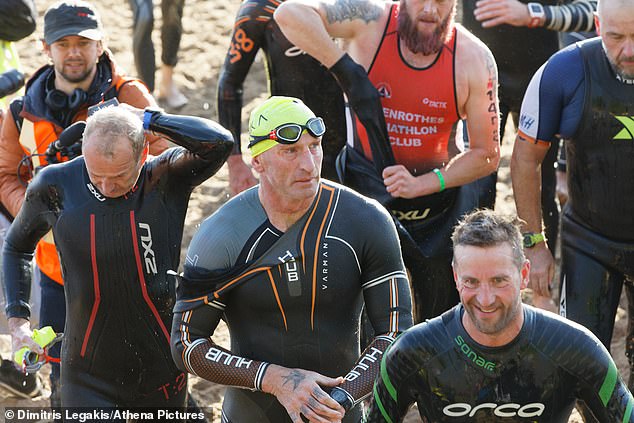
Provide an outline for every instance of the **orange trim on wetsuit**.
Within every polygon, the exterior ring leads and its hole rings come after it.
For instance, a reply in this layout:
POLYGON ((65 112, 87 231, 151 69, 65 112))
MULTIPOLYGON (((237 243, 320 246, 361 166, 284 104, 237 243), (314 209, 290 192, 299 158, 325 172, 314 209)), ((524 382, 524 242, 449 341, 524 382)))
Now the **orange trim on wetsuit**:
MULTIPOLYGON (((397 163, 405 165, 412 174, 419 175, 446 164, 450 158, 449 142, 453 141, 453 136, 459 117, 457 112, 454 70, 454 54, 456 43, 456 32, 454 28, 435 61, 427 68, 414 68, 404 61, 399 48, 399 39, 397 30, 399 5, 395 4, 392 9, 384 37, 368 72, 369 79, 381 94, 381 101, 391 145, 397 163)), ((362 123, 357 120, 356 129, 365 157, 371 160, 371 152, 367 135, 362 123)))

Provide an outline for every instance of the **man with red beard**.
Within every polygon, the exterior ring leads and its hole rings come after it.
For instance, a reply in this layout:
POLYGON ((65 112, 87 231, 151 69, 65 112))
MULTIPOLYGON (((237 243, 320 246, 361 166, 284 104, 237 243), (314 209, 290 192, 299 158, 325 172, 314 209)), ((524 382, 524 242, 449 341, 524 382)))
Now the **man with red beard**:
POLYGON ((417 322, 435 316, 458 303, 451 271, 451 229, 461 215, 477 206, 477 192, 466 185, 495 171, 499 160, 497 69, 493 56, 485 45, 454 21, 456 1, 452 0, 402 0, 400 4, 381 0, 340 0, 315 2, 288 0, 277 8, 275 18, 287 38, 298 47, 315 57, 333 73, 342 87, 355 114, 351 119, 354 132, 341 156, 340 177, 343 183, 378 200, 392 212, 398 223, 405 262, 411 274, 417 322), (465 118, 471 147, 464 152, 458 123, 465 118), (344 52, 330 37, 343 39, 344 52))

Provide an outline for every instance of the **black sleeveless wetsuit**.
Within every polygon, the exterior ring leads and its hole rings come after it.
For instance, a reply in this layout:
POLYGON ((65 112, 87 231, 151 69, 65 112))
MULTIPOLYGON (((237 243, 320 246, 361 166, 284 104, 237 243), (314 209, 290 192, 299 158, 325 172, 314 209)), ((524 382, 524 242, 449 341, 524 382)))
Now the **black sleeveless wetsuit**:
POLYGON ((166 271, 178 267, 185 215, 191 191, 216 172, 224 162, 232 146, 231 135, 223 130, 207 139, 207 145, 196 149, 197 155, 181 147, 172 148, 145 163, 135 187, 126 196, 107 199, 90 183, 83 156, 66 163, 45 167, 29 185, 24 203, 6 238, 4 253, 5 290, 7 297, 7 316, 28 318, 29 261, 38 241, 51 227, 60 256, 65 283, 67 316, 62 347, 62 406, 67 407, 106 406, 138 407, 149 406, 185 406, 187 378, 176 366, 171 357, 169 343, 175 292, 174 279, 167 276, 166 271))
MULTIPOLYGON (((634 115, 634 85, 622 83, 616 79, 604 52, 599 39, 580 44, 580 51, 583 59, 585 96, 582 115, 576 133, 566 141, 569 200, 564 210, 562 225, 562 265, 561 314, 590 328, 609 349, 622 286, 626 282, 629 302, 634 302, 634 194, 634 146, 631 125, 634 115)), ((634 345, 631 326, 626 345, 631 364, 634 345)))
POLYGON ((615 365, 608 352, 589 331, 581 326, 550 313, 524 305, 524 323, 518 336, 507 345, 500 347, 485 347, 475 342, 466 332, 460 320, 465 309, 460 305, 438 317, 416 326, 398 338, 384 356, 367 422, 401 422, 411 404, 416 402, 423 422, 535 422, 566 423, 577 398, 584 400, 600 422, 632 422, 634 400, 619 376, 615 365))
MULTIPOLYGON (((259 391, 262 377, 269 363, 310 370, 332 377, 347 375, 343 386, 356 404, 369 393, 383 352, 396 334, 412 326, 411 303, 407 278, 400 253, 396 231, 388 213, 374 201, 365 198, 342 186, 322 180, 315 202, 301 219, 283 234, 269 222, 259 200, 256 186, 231 200, 202 224, 188 251, 183 284, 179 290, 172 333, 174 357, 180 367, 214 382, 252 389, 228 388, 223 403, 223 422, 239 422, 278 423, 290 421, 287 412, 274 396, 259 391), (364 303, 377 337, 360 358, 359 325, 361 310, 364 303), (226 320, 231 336, 231 351, 224 350, 209 340, 221 317, 226 320)), ((345 422, 360 421, 360 406, 346 413, 345 422)))
MULTIPOLYGON (((219 122, 231 130, 236 140, 240 140, 242 99, 242 87, 257 53, 261 49, 264 55, 270 94, 295 97, 299 98, 317 115, 324 119, 326 126, 326 132, 322 140, 324 155, 322 170, 322 177, 336 181, 335 158, 345 143, 346 130, 344 102, 342 92, 335 80, 326 67, 288 41, 273 18, 273 14, 280 2, 272 0, 250 0, 242 2, 237 14, 229 48, 220 76, 218 90, 218 104, 219 122)), ((234 152, 240 152, 240 143, 235 143, 234 152)))

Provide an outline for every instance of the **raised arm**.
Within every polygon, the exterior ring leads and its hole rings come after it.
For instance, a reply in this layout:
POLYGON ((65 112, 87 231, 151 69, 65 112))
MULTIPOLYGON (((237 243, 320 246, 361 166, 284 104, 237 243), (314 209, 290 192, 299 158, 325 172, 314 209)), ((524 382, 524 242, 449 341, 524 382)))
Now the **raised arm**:
POLYGON ((192 182, 195 186, 214 174, 223 164, 233 148, 233 139, 230 132, 217 123, 210 120, 193 116, 185 116, 168 114, 157 110, 146 109, 143 118, 144 129, 157 133, 167 138, 176 144, 185 148, 189 153, 176 158, 172 166, 173 172, 185 175, 196 174, 192 182))

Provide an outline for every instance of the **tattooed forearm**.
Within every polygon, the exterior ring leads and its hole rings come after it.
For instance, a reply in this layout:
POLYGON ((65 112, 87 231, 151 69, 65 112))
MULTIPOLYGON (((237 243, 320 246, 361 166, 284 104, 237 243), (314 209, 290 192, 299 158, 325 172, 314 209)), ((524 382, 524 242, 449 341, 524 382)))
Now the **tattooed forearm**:
POLYGON ((296 370, 292 370, 291 372, 284 376, 283 377, 284 380, 283 385, 285 385, 288 383, 292 383, 293 385, 293 391, 295 391, 299 385, 305 378, 305 376, 300 372, 296 370))
POLYGON ((327 19, 330 24, 347 20, 360 19, 364 20, 366 23, 378 20, 380 17, 383 9, 377 5, 366 0, 335 0, 334 4, 325 4, 324 7, 327 15, 327 19))

